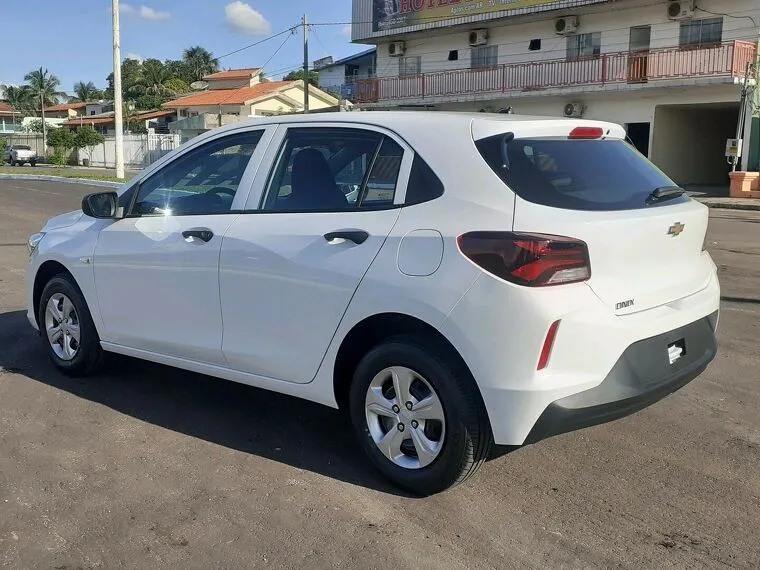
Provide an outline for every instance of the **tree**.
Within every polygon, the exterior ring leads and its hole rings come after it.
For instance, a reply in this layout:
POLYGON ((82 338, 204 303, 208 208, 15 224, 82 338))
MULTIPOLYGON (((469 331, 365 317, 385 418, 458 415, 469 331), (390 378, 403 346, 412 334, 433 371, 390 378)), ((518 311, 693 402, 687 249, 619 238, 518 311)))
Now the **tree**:
POLYGON ((60 80, 46 69, 41 68, 27 73, 24 78, 28 83, 34 107, 37 108, 41 100, 46 107, 57 104, 60 98, 66 96, 66 94, 58 90, 60 86, 60 80))
POLYGON ((167 93, 173 96, 184 94, 190 92, 190 87, 185 81, 178 77, 174 77, 164 82, 164 86, 167 93))
POLYGON ((143 111, 156 109, 161 107, 162 104, 167 101, 166 97, 155 95, 142 95, 135 100, 135 109, 143 111))
MULTIPOLYGON (((282 80, 288 81, 303 80, 304 76, 304 73, 302 69, 288 73, 282 80)), ((317 87, 319 86, 319 74, 315 71, 309 71, 309 81, 310 85, 317 87)))
POLYGON ((31 133, 41 134, 43 131, 43 123, 42 119, 35 119, 26 123, 23 128, 24 132, 31 133))
POLYGON ((74 147, 78 149, 86 149, 90 163, 92 162, 92 153, 95 146, 102 144, 105 140, 104 136, 100 133, 96 131, 90 126, 86 126, 79 129, 74 136, 74 147))
POLYGON ((165 95, 168 91, 164 84, 171 79, 171 77, 168 70, 160 60, 154 59, 148 59, 143 62, 141 72, 141 76, 138 80, 136 86, 140 88, 144 94, 153 95, 165 95))
POLYGON ((213 57, 212 53, 200 46, 194 46, 184 50, 182 60, 186 67, 186 77, 183 78, 190 83, 196 81, 202 80, 204 76, 218 72, 219 70, 218 60, 213 57))
POLYGON ((25 113, 33 108, 31 90, 26 86, 5 86, 5 100, 12 108, 21 113, 25 113))
POLYGON ((51 160, 54 164, 63 165, 68 163, 71 149, 75 147, 74 134, 69 129, 63 127, 59 128, 50 128, 47 135, 47 144, 55 149, 51 160))
MULTIPOLYGON (((142 65, 140 61, 133 59, 125 59, 122 63, 122 91, 124 96, 138 96, 142 94, 141 90, 138 84, 142 76, 142 65)), ((107 78, 108 86, 106 90, 106 96, 113 100, 114 90, 114 84, 113 72, 107 78)))
POLYGON ((74 90, 75 96, 73 102, 86 102, 95 101, 103 98, 103 92, 97 88, 92 81, 85 82, 81 81, 74 84, 74 90))

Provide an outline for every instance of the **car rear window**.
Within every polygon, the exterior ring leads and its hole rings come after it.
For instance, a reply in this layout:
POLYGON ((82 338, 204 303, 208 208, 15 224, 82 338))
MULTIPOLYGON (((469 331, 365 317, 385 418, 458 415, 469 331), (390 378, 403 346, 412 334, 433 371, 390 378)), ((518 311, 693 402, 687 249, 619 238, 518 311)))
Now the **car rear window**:
POLYGON ((30 146, 22 145, 16 145, 12 148, 15 150, 31 150, 31 148, 30 146))
POLYGON ((570 140, 562 138, 518 139, 507 133, 475 141, 479 152, 495 173, 520 197, 531 202, 564 209, 603 211, 639 209, 660 205, 670 205, 688 200, 686 196, 650 203, 646 200, 656 188, 676 186, 674 182, 627 142, 618 139, 596 140, 570 140))

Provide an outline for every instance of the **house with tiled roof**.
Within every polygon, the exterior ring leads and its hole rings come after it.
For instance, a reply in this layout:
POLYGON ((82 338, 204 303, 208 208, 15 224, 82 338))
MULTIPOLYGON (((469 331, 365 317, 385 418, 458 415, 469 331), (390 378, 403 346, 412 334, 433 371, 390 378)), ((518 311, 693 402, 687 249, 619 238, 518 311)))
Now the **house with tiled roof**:
POLYGON ((7 103, 3 101, 0 101, 0 134, 18 132, 21 128, 21 115, 7 103))
MULTIPOLYGON (((138 111, 124 114, 123 118, 125 125, 125 132, 129 132, 133 125, 141 124, 147 132, 168 133, 167 123, 174 119, 175 111, 166 109, 138 111)), ((115 135, 115 111, 106 112, 87 116, 83 115, 64 121, 61 125, 73 130, 88 126, 105 135, 115 135)))
MULTIPOLYGON (((303 81, 269 81, 262 78, 261 68, 244 69, 223 71, 203 77, 208 86, 204 90, 164 103, 163 108, 176 110, 176 120, 170 124, 170 129, 176 132, 181 131, 183 139, 188 139, 210 129, 256 117, 303 112, 304 85, 303 81)), ((335 97, 315 87, 309 85, 309 110, 325 109, 337 106, 340 102, 335 97)))

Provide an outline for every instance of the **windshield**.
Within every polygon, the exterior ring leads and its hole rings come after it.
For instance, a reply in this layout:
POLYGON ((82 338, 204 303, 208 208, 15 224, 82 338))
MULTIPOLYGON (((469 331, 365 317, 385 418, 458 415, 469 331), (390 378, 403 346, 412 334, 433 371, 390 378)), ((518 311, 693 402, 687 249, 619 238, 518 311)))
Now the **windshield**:
POLYGON ((648 205, 647 199, 656 188, 676 186, 674 182, 629 144, 619 139, 595 140, 573 140, 553 138, 539 139, 513 139, 510 134, 501 134, 476 141, 476 145, 484 159, 496 174, 520 197, 531 202, 564 209, 602 211, 635 209, 679 203, 689 199, 684 196, 648 205))
POLYGON ((22 145, 17 145, 13 146, 14 151, 15 150, 31 150, 31 148, 30 146, 22 145))

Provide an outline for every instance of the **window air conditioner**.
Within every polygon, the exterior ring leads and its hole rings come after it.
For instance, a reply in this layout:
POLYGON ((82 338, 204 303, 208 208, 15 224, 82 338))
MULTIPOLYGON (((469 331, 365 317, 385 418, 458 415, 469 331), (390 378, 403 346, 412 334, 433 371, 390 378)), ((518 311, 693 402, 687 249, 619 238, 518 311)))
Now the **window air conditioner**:
POLYGON ((488 43, 488 29, 477 29, 479 30, 474 30, 469 33, 469 46, 474 47, 485 45, 488 43))
POLYGON ((390 43, 388 47, 388 55, 391 57, 398 57, 402 56, 405 52, 405 41, 396 41, 390 43))
POLYGON ((669 20, 680 20, 691 19, 694 14, 694 10, 693 1, 687 0, 673 0, 668 3, 667 11, 669 20))
POLYGON ((576 102, 566 104, 564 111, 564 115, 567 117, 573 117, 577 118, 582 117, 585 110, 585 106, 582 103, 576 102))
POLYGON ((579 29, 580 23, 578 17, 574 16, 567 16, 569 17, 560 18, 555 21, 555 31, 557 35, 566 35, 574 33, 579 29))

